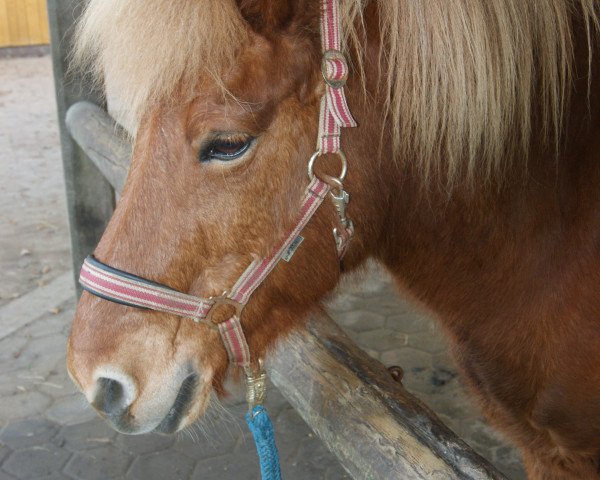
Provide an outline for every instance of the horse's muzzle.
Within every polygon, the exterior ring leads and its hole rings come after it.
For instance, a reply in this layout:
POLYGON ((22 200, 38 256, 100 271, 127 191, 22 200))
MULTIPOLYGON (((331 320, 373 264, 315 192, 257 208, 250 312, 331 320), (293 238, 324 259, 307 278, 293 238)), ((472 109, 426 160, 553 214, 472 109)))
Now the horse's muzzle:
MULTIPOLYGON (((115 429, 122 433, 129 434, 143 433, 149 430, 147 425, 140 425, 135 416, 131 411, 132 404, 136 401, 136 389, 134 383, 124 376, 118 378, 98 377, 94 398, 91 404, 104 418, 110 422, 115 429)), ((183 380, 176 397, 168 412, 153 430, 159 433, 168 434, 175 433, 178 429, 182 420, 188 412, 197 391, 199 381, 197 373, 191 373, 183 380)))

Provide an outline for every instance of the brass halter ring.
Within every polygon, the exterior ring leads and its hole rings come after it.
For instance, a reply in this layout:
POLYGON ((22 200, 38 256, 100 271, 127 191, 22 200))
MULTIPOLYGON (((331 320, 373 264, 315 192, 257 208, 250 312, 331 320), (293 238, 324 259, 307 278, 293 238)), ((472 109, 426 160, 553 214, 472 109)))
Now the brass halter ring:
POLYGON ((228 317, 235 316, 239 319, 241 319, 241 315, 245 305, 238 302, 228 297, 228 292, 224 292, 222 295, 214 297, 210 297, 209 300, 214 302, 207 314, 205 319, 203 323, 214 329, 218 329, 218 324, 221 322, 215 322, 213 317, 219 307, 225 306, 228 307, 232 307, 233 312, 230 314, 224 316, 228 317))
MULTIPOLYGON (((341 164, 341 171, 338 177, 331 177, 335 183, 341 185, 346 177, 347 171, 347 160, 345 155, 341 149, 335 153, 331 154, 339 157, 341 164)), ((316 150, 310 158, 308 164, 308 176, 311 181, 315 178, 314 167, 316 161, 322 154, 320 150, 316 150)))

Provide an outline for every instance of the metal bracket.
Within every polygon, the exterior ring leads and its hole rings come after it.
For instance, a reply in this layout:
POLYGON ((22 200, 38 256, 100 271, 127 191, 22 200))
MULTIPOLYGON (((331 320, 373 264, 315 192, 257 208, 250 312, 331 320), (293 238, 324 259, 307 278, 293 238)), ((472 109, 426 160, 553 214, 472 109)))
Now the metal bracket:
POLYGON ((228 292, 224 292, 221 296, 211 297, 207 300, 214 302, 207 313, 203 323, 218 329, 218 322, 213 321, 213 317, 219 307, 228 307, 232 310, 231 314, 225 316, 228 318, 235 316, 239 319, 241 319, 241 315, 245 305, 238 302, 228 297, 228 292))

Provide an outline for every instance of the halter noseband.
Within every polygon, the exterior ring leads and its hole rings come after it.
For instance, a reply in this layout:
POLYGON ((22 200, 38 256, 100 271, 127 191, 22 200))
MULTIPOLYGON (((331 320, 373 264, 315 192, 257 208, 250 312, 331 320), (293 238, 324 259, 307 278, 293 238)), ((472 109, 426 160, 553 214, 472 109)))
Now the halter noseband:
POLYGON ((177 291, 171 288, 106 265, 91 256, 85 260, 80 273, 80 283, 85 290, 101 298, 124 305, 158 311, 190 318, 197 322, 219 330, 231 363, 236 366, 244 368, 247 375, 251 375, 249 349, 240 322, 241 314, 251 295, 265 279, 282 258, 289 260, 299 244, 299 235, 325 198, 331 187, 315 176, 305 191, 296 223, 285 239, 277 246, 269 256, 252 262, 246 269, 229 292, 218 297, 202 298, 177 291), (219 322, 214 314, 221 305, 233 311, 229 318, 219 322))

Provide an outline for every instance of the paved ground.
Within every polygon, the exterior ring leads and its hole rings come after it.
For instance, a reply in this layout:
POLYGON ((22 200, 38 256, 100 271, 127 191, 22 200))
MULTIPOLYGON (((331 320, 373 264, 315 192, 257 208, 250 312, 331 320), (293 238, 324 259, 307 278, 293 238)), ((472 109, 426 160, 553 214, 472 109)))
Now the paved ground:
POLYGON ((3 273, 0 277, 0 306, 50 281, 68 268, 70 263, 69 256, 68 230, 62 173, 53 89, 49 58, 0 59, 0 263, 3 273))
MULTIPOLYGON (((68 238, 49 58, 0 59, 0 267, 5 274, 0 278, 0 480, 11 479, 258 479, 257 462, 252 442, 241 421, 244 404, 234 404, 214 411, 200 425, 176 437, 152 435, 134 437, 117 434, 102 423, 75 390, 65 372, 65 342, 74 308, 68 252, 68 238)), ((516 452, 485 424, 467 397, 446 352, 444 341, 432 322, 416 313, 395 295, 386 276, 373 270, 360 285, 346 285, 331 303, 331 313, 363 348, 387 365, 402 365, 405 371, 404 384, 433 408, 450 427, 515 480, 524 478, 516 452)), ((268 407, 274 419, 285 479, 342 479, 348 476, 276 390, 271 387, 268 407)))

